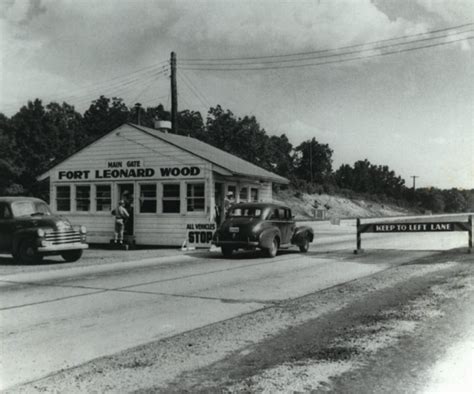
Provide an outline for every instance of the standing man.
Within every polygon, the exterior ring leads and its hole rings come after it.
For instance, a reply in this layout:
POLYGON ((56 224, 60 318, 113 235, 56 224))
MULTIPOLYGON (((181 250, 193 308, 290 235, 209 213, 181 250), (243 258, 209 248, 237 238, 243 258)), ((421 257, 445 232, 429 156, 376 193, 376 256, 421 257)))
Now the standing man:
POLYGON ((234 204, 235 200, 234 202, 233 192, 229 191, 229 193, 228 191, 224 200, 224 214, 226 218, 228 214, 231 207, 234 204))
POLYGON ((125 223, 130 216, 128 212, 124 206, 125 204, 124 200, 120 200, 118 206, 112 212, 115 216, 115 226, 114 239, 114 243, 122 244, 123 242, 125 223))

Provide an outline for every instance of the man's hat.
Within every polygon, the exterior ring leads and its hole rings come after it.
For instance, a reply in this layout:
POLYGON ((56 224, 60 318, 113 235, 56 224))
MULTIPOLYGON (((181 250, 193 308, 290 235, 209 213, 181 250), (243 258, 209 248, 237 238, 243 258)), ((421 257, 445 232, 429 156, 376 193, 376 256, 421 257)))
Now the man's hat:
POLYGON ((119 205, 124 205, 125 204, 124 200, 120 200, 119 203, 119 205))
POLYGON ((227 194, 227 196, 233 196, 233 192, 229 191, 227 194))

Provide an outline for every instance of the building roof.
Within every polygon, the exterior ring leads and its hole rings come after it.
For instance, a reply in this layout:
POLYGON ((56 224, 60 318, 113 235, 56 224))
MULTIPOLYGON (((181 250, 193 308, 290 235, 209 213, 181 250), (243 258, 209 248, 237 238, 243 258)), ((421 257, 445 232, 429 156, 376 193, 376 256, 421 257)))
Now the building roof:
MULTIPOLYGON (((229 172, 233 175, 249 177, 281 184, 288 184, 289 180, 276 174, 266 170, 220 149, 191 137, 167 133, 154 129, 130 123, 125 123, 122 127, 126 125, 130 126, 138 130, 175 146, 207 161, 215 165, 220 168, 229 172)), ((37 177, 38 180, 42 180, 48 177, 51 170, 55 167, 94 143, 117 130, 117 128, 78 150, 66 158, 58 162, 53 163, 49 169, 44 173, 37 177)))
POLYGON ((266 170, 229 153, 219 149, 213 146, 191 137, 168 133, 146 127, 128 123, 131 126, 135 128, 189 152, 203 159, 227 170, 234 175, 241 175, 281 184, 288 184, 289 180, 276 174, 266 170))

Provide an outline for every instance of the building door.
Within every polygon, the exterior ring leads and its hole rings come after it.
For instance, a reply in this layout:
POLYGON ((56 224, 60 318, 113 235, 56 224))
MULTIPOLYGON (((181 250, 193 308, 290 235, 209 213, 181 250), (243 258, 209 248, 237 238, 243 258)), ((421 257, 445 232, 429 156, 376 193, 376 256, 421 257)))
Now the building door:
POLYGON ((127 236, 134 236, 134 183, 128 183, 126 184, 118 184, 118 193, 119 199, 124 201, 125 205, 124 205, 126 209, 130 216, 128 220, 126 221, 124 235, 127 236))
POLYGON ((224 215, 223 208, 224 201, 223 190, 223 184, 218 182, 216 182, 214 186, 214 190, 215 212, 215 221, 217 226, 221 224, 223 220, 224 215))

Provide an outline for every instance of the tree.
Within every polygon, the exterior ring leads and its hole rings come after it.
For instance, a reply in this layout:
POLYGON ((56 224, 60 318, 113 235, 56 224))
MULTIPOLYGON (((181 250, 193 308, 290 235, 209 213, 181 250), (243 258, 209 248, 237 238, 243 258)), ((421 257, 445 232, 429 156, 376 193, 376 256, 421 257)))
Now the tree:
POLYGON ((267 169, 272 169, 271 158, 268 145, 269 138, 265 130, 261 128, 255 117, 246 116, 242 118, 237 119, 231 111, 224 111, 220 105, 214 108, 210 108, 207 118, 206 125, 206 129, 203 135, 204 141, 210 144, 235 155, 243 159, 267 169))
POLYGON ((129 110, 121 98, 114 97, 110 99, 104 96, 100 96, 97 100, 94 100, 84 114, 84 125, 87 136, 88 142, 90 142, 106 134, 129 120, 130 114, 129 110))
POLYGON ((461 212, 466 212, 468 205, 466 200, 461 192, 455 188, 448 190, 444 190, 443 193, 445 204, 445 211, 450 213, 461 212))
POLYGON ((333 151, 328 144, 320 144, 315 138, 305 141, 295 148, 295 151, 297 155, 295 172, 297 176, 309 182, 324 183, 332 173, 332 157, 333 151))
POLYGON ((46 112, 45 116, 47 126, 50 130, 51 134, 55 139, 54 144, 51 148, 55 161, 59 161, 73 153, 87 142, 87 137, 84 130, 84 124, 82 115, 75 111, 74 107, 66 103, 60 104, 52 102, 46 106, 46 112))
POLYGON ((55 154, 57 143, 57 139, 54 131, 48 125, 45 109, 40 99, 37 99, 33 101, 29 101, 27 105, 22 107, 11 119, 11 125, 15 138, 15 144, 17 151, 13 163, 13 165, 21 171, 20 182, 27 190, 35 181, 36 176, 45 171, 51 162, 56 158, 55 154))
POLYGON ((441 190, 434 188, 421 188, 416 190, 416 199, 421 205, 425 209, 429 210, 433 212, 438 213, 444 212, 445 208, 445 203, 443 194, 441 190))
POLYGON ((271 136, 269 139, 269 146, 271 165, 273 169, 276 173, 280 175, 288 178, 293 176, 294 172, 294 152, 293 145, 289 141, 286 135, 282 134, 281 136, 271 136))

